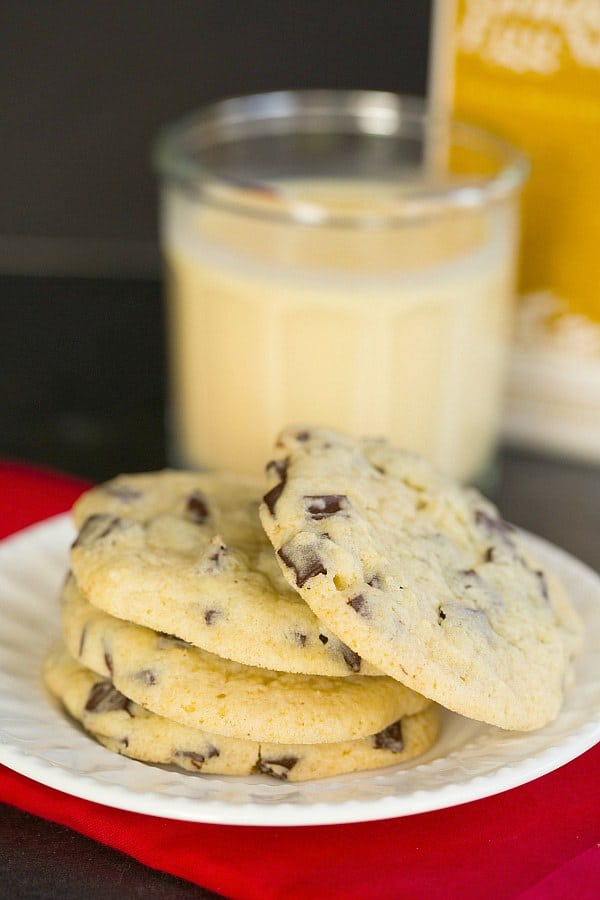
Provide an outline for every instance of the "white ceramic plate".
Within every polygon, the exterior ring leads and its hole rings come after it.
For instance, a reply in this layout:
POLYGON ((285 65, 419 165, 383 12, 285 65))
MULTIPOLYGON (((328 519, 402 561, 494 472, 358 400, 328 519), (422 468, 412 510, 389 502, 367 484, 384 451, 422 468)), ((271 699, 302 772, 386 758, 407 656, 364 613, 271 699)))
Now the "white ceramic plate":
POLYGON ((127 759, 103 749, 70 720, 48 696, 39 675, 42 658, 59 634, 58 592, 66 571, 68 548, 74 534, 68 516, 59 516, 0 542, 0 762, 37 781, 67 793, 113 807, 180 820, 245 825, 312 825, 383 819, 439 809, 485 797, 525 783, 555 769, 584 752, 600 739, 600 578, 581 563, 539 538, 527 537, 532 550, 544 564, 562 578, 587 623, 586 644, 576 668, 576 682, 557 721, 539 731, 530 733, 505 732, 446 712, 441 735, 436 745, 416 762, 367 773, 296 784, 276 783, 260 776, 241 778, 188 774, 127 759))

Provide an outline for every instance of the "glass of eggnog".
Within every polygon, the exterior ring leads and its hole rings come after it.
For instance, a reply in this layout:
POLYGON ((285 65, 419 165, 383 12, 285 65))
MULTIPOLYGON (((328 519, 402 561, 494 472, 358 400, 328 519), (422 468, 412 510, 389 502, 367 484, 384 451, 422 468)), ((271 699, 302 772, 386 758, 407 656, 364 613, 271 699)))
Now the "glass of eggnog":
POLYGON ((389 437, 395 444, 421 453, 463 481, 482 480, 492 461, 500 426, 507 346, 510 335, 518 237, 518 195, 527 170, 525 159, 502 141, 470 126, 431 117, 420 101, 387 93, 337 90, 269 93, 221 101, 164 130, 155 144, 155 162, 161 181, 161 241, 166 267, 170 373, 170 421, 173 462, 196 468, 225 468, 245 473, 261 473, 276 434, 286 424, 326 425, 362 435, 389 437))

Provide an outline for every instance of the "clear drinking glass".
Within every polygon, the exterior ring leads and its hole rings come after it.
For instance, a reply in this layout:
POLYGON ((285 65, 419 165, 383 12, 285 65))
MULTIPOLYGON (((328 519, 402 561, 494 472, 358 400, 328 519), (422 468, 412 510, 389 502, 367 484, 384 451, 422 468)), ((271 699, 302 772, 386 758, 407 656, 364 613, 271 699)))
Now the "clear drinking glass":
POLYGON ((358 434, 389 437, 396 445, 419 451, 462 480, 477 480, 488 467, 498 438, 507 346, 510 332, 518 237, 518 193, 528 168, 522 156, 498 139, 466 125, 430 118, 420 101, 380 92, 300 91, 257 95, 222 101, 163 131, 155 147, 155 163, 161 179, 161 242, 166 263, 173 456, 180 465, 261 473, 278 429, 290 424, 329 425, 358 434))

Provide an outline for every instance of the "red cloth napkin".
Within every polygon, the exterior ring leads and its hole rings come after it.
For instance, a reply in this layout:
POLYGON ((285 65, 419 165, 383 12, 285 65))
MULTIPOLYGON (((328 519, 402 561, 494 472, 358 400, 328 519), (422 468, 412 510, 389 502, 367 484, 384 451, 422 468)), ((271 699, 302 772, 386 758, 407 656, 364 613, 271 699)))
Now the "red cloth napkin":
MULTIPOLYGON (((236 900, 315 898, 362 900, 373 898, 423 898, 445 900, 454 896, 497 898, 521 897, 525 900, 553 900, 576 897, 581 900, 598 896, 600 883, 600 745, 559 770, 519 788, 456 808, 386 821, 335 826, 284 828, 233 827, 180 822, 135 814, 84 801, 46 787, 0 766, 0 800, 61 824, 126 853, 149 866, 179 876, 236 900)), ((68 508, 85 486, 81 481, 15 464, 0 464, 0 537, 68 508)))

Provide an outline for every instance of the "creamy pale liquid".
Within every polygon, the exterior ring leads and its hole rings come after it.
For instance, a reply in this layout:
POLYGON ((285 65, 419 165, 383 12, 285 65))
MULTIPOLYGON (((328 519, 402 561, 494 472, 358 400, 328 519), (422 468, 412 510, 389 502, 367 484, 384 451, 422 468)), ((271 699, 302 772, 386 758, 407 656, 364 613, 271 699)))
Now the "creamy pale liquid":
MULTIPOLYGON (((166 190, 163 209, 163 245, 167 260, 174 443, 179 461, 194 466, 261 474, 278 431, 288 424, 329 425, 360 435, 387 436, 397 445, 418 451, 463 480, 477 478, 489 461, 497 437, 513 283, 515 231, 514 210, 505 204, 486 210, 393 229, 304 226, 252 218, 194 203, 175 190, 166 190)), ((385 213, 396 200, 385 185, 315 184, 286 187, 286 202, 297 192, 301 216, 315 217, 315 200, 344 212, 385 213)), ((265 209, 279 201, 266 197, 265 209)))

